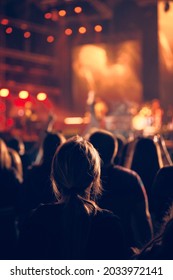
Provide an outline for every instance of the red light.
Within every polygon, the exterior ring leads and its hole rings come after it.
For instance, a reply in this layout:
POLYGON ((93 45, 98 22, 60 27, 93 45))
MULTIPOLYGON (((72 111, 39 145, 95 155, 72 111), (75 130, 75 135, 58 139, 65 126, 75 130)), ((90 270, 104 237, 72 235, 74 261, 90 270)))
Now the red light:
POLYGON ((72 35, 73 32, 72 29, 68 28, 65 30, 65 34, 68 36, 72 35))
POLYGON ((4 25, 8 25, 9 24, 9 20, 5 18, 1 20, 1 24, 4 25))
POLYGON ((54 42, 55 39, 53 35, 52 37, 51 35, 47 37, 47 42, 50 43, 54 42))
POLYGON ((12 27, 7 27, 6 29, 6 33, 9 34, 11 34, 13 30, 12 27))
POLYGON ((51 19, 52 15, 52 14, 48 12, 49 13, 45 13, 44 18, 47 19, 51 19))
POLYGON ((24 38, 26 38, 26 39, 31 37, 31 33, 29 31, 25 31, 27 32, 24 32, 24 38))

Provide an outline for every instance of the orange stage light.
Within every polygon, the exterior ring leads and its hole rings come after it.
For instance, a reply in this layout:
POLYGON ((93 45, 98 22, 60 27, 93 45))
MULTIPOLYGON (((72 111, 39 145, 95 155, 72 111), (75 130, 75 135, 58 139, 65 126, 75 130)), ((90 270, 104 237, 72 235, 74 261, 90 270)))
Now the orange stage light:
POLYGON ((59 16, 64 17, 66 15, 66 11, 65 10, 61 10, 58 12, 59 16))
POLYGON ((94 28, 95 31, 97 32, 101 32, 103 28, 102 27, 101 25, 96 25, 94 28))
POLYGON ((44 16, 45 19, 51 19, 52 15, 52 14, 48 12, 49 13, 45 13, 44 16))
POLYGON ((78 31, 79 31, 80 34, 85 34, 86 32, 86 28, 82 26, 81 26, 78 31))
POLYGON ((78 6, 74 8, 74 12, 78 14, 82 12, 82 8, 78 6))

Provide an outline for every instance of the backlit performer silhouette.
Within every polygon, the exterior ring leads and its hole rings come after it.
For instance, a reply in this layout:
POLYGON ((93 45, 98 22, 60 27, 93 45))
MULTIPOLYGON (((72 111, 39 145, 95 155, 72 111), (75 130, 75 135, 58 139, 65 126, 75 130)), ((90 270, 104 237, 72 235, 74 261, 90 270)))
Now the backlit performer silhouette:
POLYGON ((89 124, 87 128, 87 132, 88 131, 92 128, 105 128, 105 117, 108 112, 108 107, 106 103, 99 97, 96 97, 95 91, 94 90, 90 90, 88 93, 88 97, 86 103, 86 111, 85 115, 89 118, 89 124))

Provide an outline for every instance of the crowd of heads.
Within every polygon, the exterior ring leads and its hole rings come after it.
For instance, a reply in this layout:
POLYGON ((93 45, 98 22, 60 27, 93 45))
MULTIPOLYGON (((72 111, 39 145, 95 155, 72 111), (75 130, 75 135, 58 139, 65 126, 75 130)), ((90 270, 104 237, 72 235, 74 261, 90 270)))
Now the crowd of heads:
MULTIPOLYGON (((105 130, 96 129, 84 136, 77 135, 66 139, 61 132, 47 132, 39 152, 39 159, 36 164, 30 160, 26 161, 26 154, 24 142, 20 139, 14 138, 7 142, 0 138, 0 172, 1 182, 0 191, 1 195, 0 204, 0 210, 9 207, 14 210, 15 216, 19 226, 19 231, 30 212, 43 203, 61 204, 66 205, 64 213, 64 233, 66 240, 64 247, 72 252, 76 250, 77 254, 71 253, 70 257, 74 258, 82 256, 83 243, 89 227, 88 217, 100 209, 105 208, 120 217, 126 235, 131 231, 131 239, 125 238, 125 243, 128 247, 126 257, 131 258, 134 254, 136 258, 172 258, 170 247, 173 242, 171 237, 173 220, 171 214, 165 226, 164 218, 168 213, 172 213, 173 193, 172 183, 168 183, 168 190, 162 183, 167 180, 166 175, 160 180, 160 173, 167 171, 164 151, 154 137, 137 137, 130 141, 124 137, 105 130), (160 197, 164 197, 163 210, 159 210, 160 197), (130 219, 134 219, 136 226, 132 225, 130 219), (81 220, 86 233, 81 229, 81 220), (143 233, 139 232, 142 222, 143 233), (138 203, 141 207, 138 213, 138 203), (71 230, 71 236, 69 239, 69 230, 71 230), (155 246, 159 250, 154 250, 155 246)), ((169 157, 169 169, 173 169, 171 160, 169 157)), ((169 181, 173 176, 169 174, 169 181)))

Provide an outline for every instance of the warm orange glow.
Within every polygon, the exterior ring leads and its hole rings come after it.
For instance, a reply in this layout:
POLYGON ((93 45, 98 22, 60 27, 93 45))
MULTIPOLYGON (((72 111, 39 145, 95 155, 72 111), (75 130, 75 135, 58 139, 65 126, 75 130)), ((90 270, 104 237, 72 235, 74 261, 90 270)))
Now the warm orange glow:
POLYGON ((19 98, 23 99, 27 99, 29 95, 28 91, 23 91, 25 90, 19 92, 19 98))
POLYGON ((65 34, 68 36, 69 36, 73 33, 72 29, 68 28, 65 30, 65 34))
POLYGON ((145 128, 147 124, 147 120, 146 117, 143 116, 138 114, 139 115, 137 115, 132 119, 132 123, 133 129, 141 131, 140 130, 146 129, 145 128))
POLYGON ((97 32, 101 32, 103 28, 102 27, 101 25, 96 25, 94 28, 95 31, 97 32))
POLYGON ((104 101, 111 100, 112 106, 121 100, 126 100, 132 102, 140 102, 142 98, 142 85, 137 73, 141 68, 141 56, 140 47, 137 41, 129 41, 121 43, 115 47, 108 48, 105 44, 93 45, 89 44, 81 46, 76 48, 76 52, 73 57, 73 68, 76 76, 78 80, 76 82, 74 78, 75 89, 74 96, 76 104, 80 98, 81 108, 86 106, 86 92, 93 91, 97 93, 100 98, 104 101), (110 57, 110 50, 112 53, 112 57, 110 57), (81 87, 85 86, 85 90, 81 87))
POLYGON ((54 42, 55 39, 53 35, 52 37, 51 35, 47 37, 47 42, 50 43, 54 42))
POLYGON ((52 15, 52 14, 48 12, 49 13, 45 13, 44 16, 45 19, 51 19, 52 15))
POLYGON ((37 100, 42 101, 46 100, 47 96, 47 94, 43 92, 41 92, 37 94, 37 100))
POLYGON ((65 10, 61 10, 58 12, 59 16, 64 17, 66 15, 66 11, 65 10))
POLYGON ((24 38, 27 38, 25 39, 30 38, 31 34, 29 31, 25 31, 27 32, 24 32, 24 38))
POLYGON ((9 20, 5 18, 1 20, 1 24, 4 25, 8 25, 9 21, 9 20))
POLYGON ((81 34, 85 34, 86 32, 86 28, 82 26, 82 27, 79 28, 79 33, 81 34))
POLYGON ((30 109, 26 109, 25 111, 25 115, 28 117, 30 117, 32 115, 32 111, 30 109))
POLYGON ((78 14, 82 12, 82 8, 78 6, 74 8, 74 12, 78 14))
POLYGON ((5 88, 2 88, 0 91, 0 96, 3 97, 7 97, 9 94, 9 89, 5 88))
POLYGON ((12 27, 7 27, 6 29, 6 33, 9 34, 11 34, 13 30, 12 27))
POLYGON ((20 26, 20 27, 22 30, 26 30, 28 27, 28 26, 26 23, 22 23, 20 26))
POLYGON ((82 124, 83 122, 83 118, 79 117, 68 117, 64 119, 64 123, 69 125, 76 124, 82 124))

